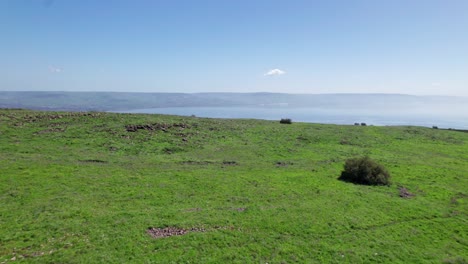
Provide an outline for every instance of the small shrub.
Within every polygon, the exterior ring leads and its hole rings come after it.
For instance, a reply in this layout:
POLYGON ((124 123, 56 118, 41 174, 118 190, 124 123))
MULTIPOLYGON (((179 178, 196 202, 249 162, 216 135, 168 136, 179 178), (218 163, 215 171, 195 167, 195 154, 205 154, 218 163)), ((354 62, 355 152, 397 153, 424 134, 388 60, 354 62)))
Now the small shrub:
POLYGON ((349 159, 345 162, 344 168, 339 179, 344 181, 358 184, 371 185, 390 185, 390 175, 388 171, 381 165, 372 160, 368 157, 361 158, 349 159))
POLYGON ((367 126, 367 124, 365 123, 361 123, 361 126, 367 126))
POLYGON ((280 122, 282 124, 292 124, 292 120, 288 118, 283 118, 285 119, 281 119, 280 122))
POLYGON ((438 126, 432 126, 433 129, 438 129, 438 126))
POLYGON ((359 126, 361 124, 357 123, 354 123, 355 126, 359 126))

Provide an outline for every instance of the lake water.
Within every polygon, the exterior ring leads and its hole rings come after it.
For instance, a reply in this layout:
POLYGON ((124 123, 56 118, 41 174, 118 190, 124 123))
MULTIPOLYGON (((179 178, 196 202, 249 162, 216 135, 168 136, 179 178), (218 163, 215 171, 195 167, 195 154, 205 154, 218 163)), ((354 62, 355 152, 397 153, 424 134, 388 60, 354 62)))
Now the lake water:
POLYGON ((324 109, 307 107, 305 108, 281 107, 276 107, 176 107, 160 108, 140 109, 125 111, 116 111, 114 112, 127 113, 166 114, 171 115, 189 116, 194 115, 198 117, 219 118, 235 118, 254 119, 279 120, 282 118, 289 118, 296 122, 324 123, 325 124, 342 124, 351 125, 357 122, 364 122, 368 125, 373 125, 382 126, 389 125, 393 126, 400 125, 423 126, 428 127, 437 126, 441 128, 468 129, 468 111, 456 111, 454 114, 449 111, 436 111, 430 112, 420 109, 407 109, 403 108, 382 110, 378 111, 374 109, 324 109))

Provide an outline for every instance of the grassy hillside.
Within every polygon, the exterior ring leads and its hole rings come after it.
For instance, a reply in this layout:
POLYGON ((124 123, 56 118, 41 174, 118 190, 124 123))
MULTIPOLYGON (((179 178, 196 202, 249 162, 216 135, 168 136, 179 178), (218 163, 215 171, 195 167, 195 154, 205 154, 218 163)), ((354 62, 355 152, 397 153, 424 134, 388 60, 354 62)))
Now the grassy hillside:
POLYGON ((100 113, 60 113, 13 110, 0 110, 0 264, 15 261, 50 263, 227 263, 370 263, 466 263, 468 258, 468 133, 413 127, 361 127, 296 123, 285 125, 278 122, 250 120, 223 120, 168 116, 100 113), (392 175, 391 187, 360 186, 337 180, 346 159, 367 154, 386 167, 392 175), (154 239, 148 231, 166 227, 175 228, 183 235, 154 239))

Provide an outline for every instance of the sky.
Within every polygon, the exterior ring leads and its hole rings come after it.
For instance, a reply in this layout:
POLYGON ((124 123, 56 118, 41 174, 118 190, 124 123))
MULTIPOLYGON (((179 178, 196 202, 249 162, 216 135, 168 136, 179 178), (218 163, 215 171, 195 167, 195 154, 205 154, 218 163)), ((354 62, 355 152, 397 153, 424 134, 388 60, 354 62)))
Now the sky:
POLYGON ((395 93, 421 95, 447 95, 468 96, 468 0, 462 0, 256 0, 48 0, 0 0, 0 91, 91 91, 144 92, 247 92, 318 93, 395 93))

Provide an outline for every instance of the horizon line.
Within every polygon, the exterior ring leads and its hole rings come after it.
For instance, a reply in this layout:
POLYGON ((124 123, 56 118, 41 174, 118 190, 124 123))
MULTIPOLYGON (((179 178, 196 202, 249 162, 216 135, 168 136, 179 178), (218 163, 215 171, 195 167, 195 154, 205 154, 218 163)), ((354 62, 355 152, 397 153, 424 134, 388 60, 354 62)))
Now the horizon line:
POLYGON ((276 92, 268 92, 264 91, 256 92, 154 92, 132 91, 71 91, 39 90, 37 91, 33 90, 0 90, 0 92, 19 92, 32 93, 36 92, 41 93, 117 93, 148 94, 271 94, 294 95, 390 95, 411 96, 420 97, 437 96, 444 97, 468 97, 468 95, 461 95, 439 94, 415 94, 393 93, 377 93, 361 92, 325 93, 298 93, 276 92))

